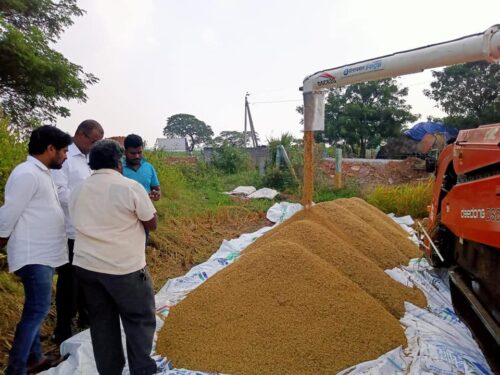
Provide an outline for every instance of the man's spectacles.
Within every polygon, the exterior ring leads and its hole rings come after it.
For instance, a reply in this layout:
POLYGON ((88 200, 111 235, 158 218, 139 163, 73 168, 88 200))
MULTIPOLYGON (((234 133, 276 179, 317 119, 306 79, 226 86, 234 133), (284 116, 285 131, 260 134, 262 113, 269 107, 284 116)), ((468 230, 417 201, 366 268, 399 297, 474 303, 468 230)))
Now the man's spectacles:
POLYGON ((90 140, 90 141, 92 145, 96 142, 100 140, 101 139, 95 139, 89 136, 88 134, 84 133, 85 137, 90 140))

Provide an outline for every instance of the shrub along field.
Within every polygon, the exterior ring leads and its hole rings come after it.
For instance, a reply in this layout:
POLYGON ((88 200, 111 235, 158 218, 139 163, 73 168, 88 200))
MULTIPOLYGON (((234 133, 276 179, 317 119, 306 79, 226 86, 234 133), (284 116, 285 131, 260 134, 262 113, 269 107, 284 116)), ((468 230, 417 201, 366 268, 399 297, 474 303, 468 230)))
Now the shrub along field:
POLYGON ((410 215, 414 218, 422 218, 428 215, 427 206, 431 204, 432 195, 433 179, 428 179, 427 181, 410 184, 405 184, 393 186, 377 186, 370 192, 366 198, 367 202, 377 207, 387 213, 391 212, 398 216, 410 215))
POLYGON ((22 161, 26 159, 27 151, 26 143, 18 141, 17 134, 9 132, 7 125, 8 121, 0 116, 0 148, 1 152, 0 163, 0 204, 3 204, 4 198, 4 188, 9 175, 13 168, 22 161))
MULTIPOLYGON (((280 139, 270 140, 270 149, 274 152, 278 144, 284 144, 297 178, 293 176, 288 167, 276 164, 274 157, 267 167, 265 176, 259 176, 256 168, 243 151, 226 146, 217 154, 214 165, 208 165, 201 160, 196 161, 191 157, 171 154, 159 151, 146 151, 145 156, 156 168, 162 188, 162 199, 155 203, 159 218, 158 230, 152 233, 147 252, 147 260, 154 282, 155 290, 161 288, 169 278, 180 276, 188 271, 191 267, 204 261, 218 248, 223 239, 235 238, 241 234, 254 231, 268 224, 265 215, 268 208, 278 200, 300 201, 302 174, 302 144, 285 135, 280 139), (246 200, 229 196, 223 193, 241 185, 251 185, 257 188, 268 187, 277 189, 281 194, 274 200, 246 200)), ((0 251, 0 304, 5 307, 0 311, 0 370, 5 367, 16 324, 21 314, 23 299, 22 286, 16 278, 7 272, 5 249, 0 251)), ((386 212, 390 211, 402 214, 422 215, 425 211, 428 187, 413 184, 399 188, 377 187, 367 196, 369 201, 386 212)), ((5 122, 0 122, 0 147, 2 154, 0 161, 0 202, 3 202, 3 189, 9 174, 15 166, 26 158, 26 144, 17 140, 16 135, 8 132, 5 122)), ((360 187, 353 183, 342 189, 334 189, 332 179, 316 167, 314 202, 320 202, 343 197, 362 196, 360 187)), ((58 350, 49 340, 54 324, 55 314, 53 308, 41 332, 46 351, 58 350)), ((316 157, 317 163, 322 153, 318 151, 316 157)))

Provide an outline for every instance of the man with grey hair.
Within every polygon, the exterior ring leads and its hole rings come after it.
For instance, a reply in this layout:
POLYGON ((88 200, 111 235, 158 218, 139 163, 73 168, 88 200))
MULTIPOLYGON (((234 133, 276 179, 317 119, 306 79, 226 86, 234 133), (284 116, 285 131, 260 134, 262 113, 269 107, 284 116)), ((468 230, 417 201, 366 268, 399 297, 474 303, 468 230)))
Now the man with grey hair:
POLYGON ((69 263, 57 268, 58 275, 56 293, 56 307, 57 319, 54 334, 54 340, 58 345, 73 335, 72 327, 73 321, 78 311, 78 327, 83 328, 88 328, 88 318, 84 299, 82 293, 78 293, 79 290, 72 265, 75 233, 68 209, 69 197, 73 189, 91 175, 91 170, 88 165, 88 155, 93 144, 104 137, 103 127, 96 121, 89 119, 80 123, 76 130, 72 143, 68 149, 67 159, 60 170, 52 170, 52 175, 57 188, 59 199, 65 215, 66 232, 68 239, 68 253, 69 263))
POLYGON ((126 178, 121 174, 123 150, 117 142, 110 140, 103 140, 96 143, 90 151, 89 165, 95 172, 71 192, 69 209, 76 232, 73 263, 77 278, 84 292, 88 306, 91 336, 97 369, 100 375, 118 375, 122 373, 125 362, 121 339, 120 319, 124 328, 130 375, 148 375, 155 374, 157 370, 155 361, 150 357, 155 329, 155 309, 153 288, 151 278, 146 267, 144 243, 145 239, 145 230, 155 230, 157 223, 156 211, 145 189, 136 181, 126 178))

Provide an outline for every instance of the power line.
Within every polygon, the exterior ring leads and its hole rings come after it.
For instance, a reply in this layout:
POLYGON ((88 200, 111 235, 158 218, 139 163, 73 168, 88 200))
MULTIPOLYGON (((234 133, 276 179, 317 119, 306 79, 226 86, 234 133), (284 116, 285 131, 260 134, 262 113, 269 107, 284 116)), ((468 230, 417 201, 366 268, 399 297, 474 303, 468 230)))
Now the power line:
POLYGON ((281 92, 287 91, 294 92, 298 92, 297 87, 294 88, 290 87, 291 88, 273 89, 265 90, 261 90, 256 92, 252 92, 253 95, 258 95, 270 93, 281 92))
POLYGON ((292 100, 285 100, 267 101, 262 101, 252 102, 249 104, 266 104, 277 103, 294 102, 302 102, 302 100, 299 100, 296 99, 292 100))

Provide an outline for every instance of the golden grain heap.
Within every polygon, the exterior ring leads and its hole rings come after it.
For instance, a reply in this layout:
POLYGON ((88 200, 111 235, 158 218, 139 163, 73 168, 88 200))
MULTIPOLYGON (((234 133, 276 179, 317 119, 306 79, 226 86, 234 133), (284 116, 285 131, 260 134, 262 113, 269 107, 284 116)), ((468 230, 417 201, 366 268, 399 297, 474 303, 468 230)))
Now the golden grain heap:
POLYGON ((297 214, 259 239, 245 250, 238 261, 215 275, 189 294, 185 299, 172 309, 158 337, 157 351, 171 360, 176 368, 231 374, 331 374, 358 363, 375 358, 400 345, 406 345, 404 333, 398 320, 404 312, 404 300, 425 307, 425 298, 419 290, 408 288, 394 281, 383 270, 407 263, 410 258, 419 256, 418 250, 407 238, 407 234, 379 210, 356 198, 321 203, 297 214))

